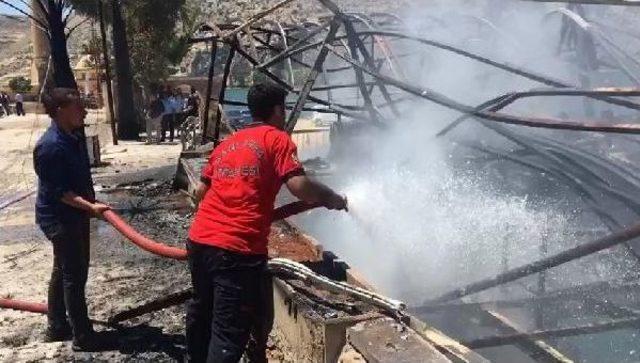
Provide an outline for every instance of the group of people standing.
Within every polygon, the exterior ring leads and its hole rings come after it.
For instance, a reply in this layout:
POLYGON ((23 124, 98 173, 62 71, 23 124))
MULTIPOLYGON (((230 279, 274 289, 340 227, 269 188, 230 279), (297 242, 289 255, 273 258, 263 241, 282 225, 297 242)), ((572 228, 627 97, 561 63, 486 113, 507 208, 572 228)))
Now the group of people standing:
MULTIPOLYGON (((325 185, 307 177, 303 165, 299 160, 296 146, 285 129, 287 92, 276 85, 264 83, 252 86, 246 97, 252 120, 248 126, 229 136, 215 148, 203 170, 194 194, 198 207, 186 241, 193 292, 186 314, 187 361, 195 363, 238 363, 244 352, 251 363, 267 363, 266 348, 274 317, 272 282, 267 268, 268 252, 268 239, 276 196, 283 185, 299 200, 334 210, 347 210, 347 199, 325 185)), ((77 351, 94 351, 104 349, 104 335, 95 333, 88 315, 85 290, 89 268, 89 217, 98 217, 111 208, 96 199, 85 143, 81 133, 87 113, 78 92, 73 89, 55 88, 42 99, 53 122, 37 143, 34 152, 34 167, 39 180, 36 207, 36 221, 53 247, 53 268, 49 285, 47 342, 73 339, 72 348, 77 351)))
MULTIPOLYGON (((5 92, 0 92, 0 111, 5 115, 10 115, 12 114, 10 105, 11 99, 9 95, 5 92)), ((15 111, 18 116, 25 116, 24 105, 24 96, 17 92, 14 98, 15 100, 15 111)))
POLYGON ((172 90, 168 88, 153 95, 147 111, 147 122, 146 127, 148 143, 165 141, 167 130, 169 133, 169 141, 173 143, 175 132, 175 128, 181 124, 188 116, 199 116, 200 96, 194 87, 191 87, 190 94, 184 95, 179 88, 172 90))

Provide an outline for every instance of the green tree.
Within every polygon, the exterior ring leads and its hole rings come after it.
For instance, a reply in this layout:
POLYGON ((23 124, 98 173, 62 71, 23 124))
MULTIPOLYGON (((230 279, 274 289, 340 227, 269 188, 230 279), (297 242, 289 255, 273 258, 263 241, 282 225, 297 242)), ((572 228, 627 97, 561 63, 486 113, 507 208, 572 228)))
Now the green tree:
POLYGON ((176 71, 176 66, 182 61, 190 46, 188 41, 191 35, 196 29, 199 16, 197 2, 193 0, 155 1, 148 0, 144 1, 130 1, 125 8, 126 18, 129 31, 128 36, 129 43, 136 46, 131 48, 131 54, 132 66, 135 80, 139 85, 148 88, 163 81, 176 71))
MULTIPOLYGON (((112 34, 113 55, 115 60, 115 72, 117 83, 118 106, 116 112, 116 118, 118 126, 118 137, 121 139, 132 140, 138 138, 137 114, 136 115, 133 93, 133 80, 127 36, 127 27, 123 10, 124 1, 119 0, 66 0, 72 3, 76 11, 85 16, 100 20, 101 15, 111 24, 112 34), (103 10, 101 14, 100 9, 103 10)), ((152 0, 139 0, 142 1, 154 1, 152 0)))
POLYGON ((25 78, 26 77, 14 77, 16 78, 12 78, 9 82, 9 87, 13 92, 22 93, 26 93, 31 91, 32 87, 31 82, 30 80, 25 78))
MULTIPOLYGON (((188 41, 195 28, 202 13, 199 0, 176 0, 168 1, 146 0, 101 0, 111 5, 111 11, 107 20, 112 26, 112 40, 117 81, 118 107, 117 113, 119 137, 125 139, 137 138, 138 134, 133 93, 134 83, 148 89, 164 80, 175 71, 174 66, 180 62, 190 47, 188 41)), ((68 0, 73 2, 81 12, 87 15, 97 17, 97 6, 99 0, 68 0)))
POLYGON ((117 87, 118 101, 117 115, 118 123, 118 136, 122 139, 138 139, 138 135, 137 116, 135 110, 133 91, 133 79, 131 69, 130 55, 127 34, 127 26, 122 11, 122 6, 120 0, 111 0, 112 10, 112 32, 116 73, 118 88, 117 87))

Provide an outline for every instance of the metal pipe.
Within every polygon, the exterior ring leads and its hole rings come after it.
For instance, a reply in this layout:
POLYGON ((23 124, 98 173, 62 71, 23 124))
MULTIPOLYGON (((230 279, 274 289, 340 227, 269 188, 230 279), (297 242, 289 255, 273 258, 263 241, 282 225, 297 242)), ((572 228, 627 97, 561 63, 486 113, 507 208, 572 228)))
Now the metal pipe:
POLYGON ((640 134, 640 125, 628 123, 610 125, 608 124, 596 123, 592 121, 585 121, 578 123, 567 123, 562 120, 546 118, 519 117, 495 112, 479 111, 472 107, 458 102, 432 90, 417 87, 378 73, 361 64, 360 62, 333 49, 334 54, 368 74, 381 79, 387 83, 407 92, 428 100, 448 108, 484 119, 497 122, 532 127, 543 128, 592 131, 640 134))
MULTIPOLYGON (((374 108, 371 96, 366 86, 363 69, 357 67, 353 67, 355 74, 356 82, 359 86, 360 92, 363 98, 365 107, 374 123, 380 123, 380 119, 377 112, 374 108)), ((347 34, 347 38, 348 48, 353 59, 357 62, 359 62, 358 48, 356 39, 357 37, 354 33, 355 31, 351 22, 347 18, 343 18, 342 21, 345 27, 347 34)), ((329 47, 328 43, 326 46, 329 47)))
MULTIPOLYGON (((373 57, 369 53, 366 47, 362 41, 358 36, 351 22, 347 22, 345 25, 347 34, 352 41, 355 46, 360 52, 364 58, 364 62, 369 68, 374 69, 375 67, 375 62, 373 57)), ((389 93, 385 85, 381 80, 376 77, 375 81, 379 88, 386 102, 388 102, 393 113, 397 118, 400 114, 399 111, 391 100, 389 93)), ((361 82, 366 83, 364 80, 361 82)), ((370 94, 370 91, 367 92, 370 94)))
POLYGON ((258 65, 257 68, 268 68, 273 65, 285 59, 286 58, 290 58, 289 54, 298 47, 303 44, 306 43, 328 27, 331 23, 327 23, 323 25, 318 27, 310 32, 304 37, 292 45, 270 59, 258 65))
POLYGON ((476 349, 507 345, 511 345, 525 339, 539 339, 552 337, 553 338, 599 333, 614 330, 640 327, 640 318, 634 318, 630 319, 619 319, 604 323, 598 323, 575 327, 547 330, 539 330, 529 333, 523 333, 482 338, 462 343, 464 345, 472 349, 476 349))
MULTIPOLYGON (((313 67, 306 80, 303 86, 296 103, 285 126, 285 130, 290 133, 294 130, 299 116, 310 92, 316 79, 319 74, 329 52, 326 47, 322 47, 317 57, 313 67)), ((340 27, 340 23, 335 18, 331 23, 329 31, 325 39, 325 43, 329 43, 332 41, 340 27)))
MULTIPOLYGON (((363 118, 359 115, 345 110, 355 110, 359 111, 362 110, 362 107, 331 103, 325 100, 309 95, 308 99, 319 104, 327 106, 327 108, 331 110, 340 111, 343 115, 358 119, 363 118)), ((292 86, 285 82, 269 71, 265 69, 259 70, 277 84, 281 86, 287 90, 291 92, 296 92, 292 86)), ((252 64, 255 66, 259 64, 259 62, 240 47, 235 50, 252 64)))
POLYGON ((270 14, 282 7, 296 0, 283 0, 270 8, 264 11, 258 13, 254 15, 248 20, 229 32, 224 34, 224 38, 228 39, 232 39, 246 27, 248 27, 270 14))
MULTIPOLYGON (((415 41, 425 45, 431 46, 457 54, 506 71, 550 86, 564 88, 577 88, 572 84, 520 68, 515 67, 505 63, 500 63, 478 55, 455 47, 447 44, 416 36, 413 36, 397 32, 387 31, 360 31, 357 35, 379 35, 393 37, 415 41)), ((593 97, 605 102, 638 110, 640 109, 640 105, 634 102, 607 97, 593 97)), ((291 52, 292 56, 307 50, 318 47, 321 43, 317 42, 300 48, 291 52)), ((337 40, 347 37, 346 35, 336 37, 337 40)))
POLYGON ((432 300, 428 300, 427 303, 440 303, 461 298, 468 295, 477 293, 505 283, 513 281, 563 264, 592 254, 612 247, 640 236, 640 222, 630 227, 616 233, 611 234, 596 240, 586 243, 551 256, 517 268, 515 268, 491 278, 485 279, 454 290, 446 293, 432 300))

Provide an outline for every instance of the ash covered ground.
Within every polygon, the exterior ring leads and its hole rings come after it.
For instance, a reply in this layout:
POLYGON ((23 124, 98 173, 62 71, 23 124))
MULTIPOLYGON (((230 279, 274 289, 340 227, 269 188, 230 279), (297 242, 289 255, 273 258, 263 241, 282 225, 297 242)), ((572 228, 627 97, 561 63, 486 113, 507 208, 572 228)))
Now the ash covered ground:
MULTIPOLYGON (((73 353, 69 343, 43 343, 43 333, 46 326, 46 318, 37 314, 0 310, 0 361, 39 361, 44 360, 67 361, 152 361, 167 362, 182 361, 184 353, 184 308, 183 304, 126 321, 116 326, 103 324, 117 313, 190 287, 189 272, 184 262, 159 258, 139 249, 128 242, 106 222, 92 219, 92 259, 87 292, 90 313, 96 330, 105 332, 114 339, 114 344, 104 352, 90 353, 73 353)), ((172 189, 170 179, 102 189, 97 198, 107 202, 141 233, 168 245, 183 247, 192 218, 192 212, 187 196, 172 189)), ((35 229, 31 235, 8 247, 13 253, 2 253, 0 272, 5 277, 1 290, 2 296, 39 302, 46 298, 46 286, 52 258, 49 242, 35 229)), ((275 224, 272 233, 272 240, 276 240, 274 253, 297 254, 302 258, 310 252, 295 247, 297 232, 280 224, 275 224)), ((270 346, 273 361, 284 361, 284 355, 273 341, 270 346)))

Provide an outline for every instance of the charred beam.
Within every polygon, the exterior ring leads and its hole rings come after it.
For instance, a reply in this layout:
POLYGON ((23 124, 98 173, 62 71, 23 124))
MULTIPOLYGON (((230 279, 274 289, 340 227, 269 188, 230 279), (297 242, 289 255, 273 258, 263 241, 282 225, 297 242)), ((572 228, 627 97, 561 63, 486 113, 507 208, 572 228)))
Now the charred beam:
MULTIPOLYGON (((605 88, 590 90, 572 89, 574 88, 566 89, 535 90, 506 94, 490 100, 476 107, 476 110, 481 111, 486 110, 494 112, 498 111, 522 98, 548 96, 584 96, 594 98, 630 96, 640 96, 640 89, 634 88, 605 88)), ((454 121, 436 134, 437 138, 443 136, 459 125, 472 115, 464 115, 454 121)))
MULTIPOLYGON (((455 47, 447 44, 419 37, 391 31, 360 31, 357 35, 370 35, 374 36, 376 35, 392 37, 403 39, 412 40, 422 44, 430 46, 457 54, 497 68, 550 86, 562 88, 576 88, 575 86, 566 82, 536 73, 504 63, 497 62, 470 52, 455 47)), ((636 110, 640 110, 640 104, 626 100, 607 97, 594 97, 605 102, 636 110)), ((296 51, 292 52, 292 55, 317 47, 321 44, 317 42, 300 48, 296 51)), ((335 39, 339 40, 347 36, 340 36, 335 39)))
MULTIPOLYGON (((364 101, 365 109, 367 109, 372 120, 376 123, 380 123, 379 115, 374 108, 370 93, 367 88, 363 70, 357 67, 354 67, 355 77, 364 101)), ((342 21, 347 31, 347 41, 351 56, 357 63, 359 60, 358 49, 355 38, 357 38, 354 33, 349 31, 349 25, 351 25, 351 29, 353 29, 349 19, 343 17, 342 21)))
POLYGON ((570 287, 549 292, 543 295, 530 297, 495 301, 471 302, 461 302, 445 303, 409 308, 407 311, 420 315, 452 310, 464 310, 473 311, 478 309, 487 310, 518 308, 541 305, 555 304, 561 301, 580 301, 586 298, 596 299, 601 300, 609 298, 613 294, 622 294, 633 298, 640 297, 640 284, 636 283, 616 284, 609 282, 599 282, 595 283, 570 287))
MULTIPOLYGON (((369 68, 374 69, 376 68, 374 59, 369 53, 365 45, 362 40, 358 37, 357 33, 353 26, 352 22, 345 22, 345 26, 347 35, 351 42, 358 48, 364 59, 364 62, 369 68)), ((391 102, 391 98, 385 84, 379 78, 375 78, 375 81, 379 88, 384 98, 390 105, 390 107, 395 116, 399 116, 400 114, 394 103, 391 102)), ((375 41, 372 37, 372 44, 375 44, 375 41)), ((372 91, 367 91, 369 95, 372 91)))
POLYGON ((112 324, 128 320, 150 313, 168 308, 174 306, 182 304, 192 297, 192 289, 187 289, 182 291, 165 296, 149 302, 137 307, 118 313, 109 319, 108 322, 112 324))
POLYGON ((331 23, 328 23, 313 30, 303 38, 298 41, 285 50, 266 61, 257 66, 257 68, 268 68, 273 65, 282 61, 287 58, 290 58, 290 54, 292 54, 297 48, 306 43, 328 27, 331 23))
POLYGON ((238 26, 233 30, 229 32, 224 34, 224 38, 229 39, 234 39, 237 34, 241 32, 244 28, 248 27, 272 13, 282 7, 283 7, 296 0, 283 0, 270 8, 266 10, 254 15, 248 20, 242 24, 238 26))
POLYGON ((462 104, 441 94, 429 89, 424 89, 380 74, 368 68, 352 58, 334 50, 334 54, 371 76, 376 77, 395 87, 448 108, 484 119, 497 122, 531 127, 542 128, 607 132, 640 134, 640 125, 627 123, 610 125, 591 121, 584 121, 577 123, 567 123, 562 120, 550 118, 542 118, 520 117, 496 112, 480 111, 470 106, 462 104))
MULTIPOLYGON (((350 111, 361 111, 363 107, 331 103, 322 99, 309 95, 308 99, 318 104, 325 105, 328 109, 338 111, 342 114, 357 119, 363 119, 361 115, 350 111)), ((260 70, 260 72, 264 74, 274 82, 291 92, 295 92, 292 86, 282 80, 271 72, 265 69, 260 70)), ((253 65, 256 66, 260 63, 240 47, 235 50, 253 65)))
MULTIPOLYGON (((287 132, 291 133, 294 129, 303 107, 306 102, 317 77, 321 71, 324 63, 329 52, 327 47, 322 47, 320 53, 319 53, 312 69, 308 76, 300 93, 296 104, 291 112, 290 116, 285 128, 287 132)), ((330 29, 325 39, 325 44, 331 43, 340 27, 338 20, 334 18, 330 25, 330 29)))
POLYGON ((207 135, 210 115, 209 114, 212 94, 213 82, 215 67, 215 63, 217 52, 217 41, 215 38, 211 43, 210 59, 210 63, 208 72, 207 87, 204 112, 202 116, 203 124, 203 133, 202 142, 204 145, 207 141, 207 135))
POLYGON ((457 299, 472 294, 476 293, 537 273, 592 254, 612 247, 640 236, 640 222, 626 229, 609 235, 591 242, 586 243, 554 255, 520 267, 512 269, 506 272, 489 279, 482 280, 444 294, 428 302, 435 303, 439 303, 457 299))
MULTIPOLYGON (((221 82, 219 95, 218 100, 224 101, 226 91, 226 87, 230 75, 234 57, 236 50, 236 44, 234 41, 231 46, 225 65, 224 70, 223 77, 221 82)), ((216 119, 213 138, 214 146, 218 145, 220 141, 220 126, 222 118, 222 109, 220 106, 216 115, 216 119)), ((204 132, 206 133, 206 129, 204 132)))
POLYGON ((614 320, 610 322, 590 324, 582 326, 549 330, 540 330, 529 333, 524 333, 487 337, 462 343, 472 349, 475 349, 514 344, 524 339, 554 338, 581 335, 593 334, 615 330, 640 327, 640 318, 634 318, 632 319, 624 319, 614 320))

